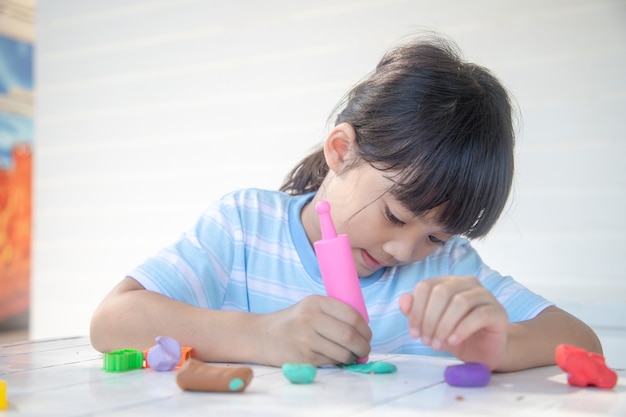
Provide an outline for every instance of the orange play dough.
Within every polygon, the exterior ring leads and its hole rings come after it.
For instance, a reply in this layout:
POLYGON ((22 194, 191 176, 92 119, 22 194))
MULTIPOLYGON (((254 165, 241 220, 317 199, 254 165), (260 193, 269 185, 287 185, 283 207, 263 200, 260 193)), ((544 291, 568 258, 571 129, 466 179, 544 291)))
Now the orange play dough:
POLYGON ((178 385, 182 390, 199 391, 224 392, 240 392, 244 391, 251 381, 253 374, 252 369, 248 367, 241 367, 219 366, 210 365, 196 359, 190 358, 185 363, 178 372, 176 379, 178 385))

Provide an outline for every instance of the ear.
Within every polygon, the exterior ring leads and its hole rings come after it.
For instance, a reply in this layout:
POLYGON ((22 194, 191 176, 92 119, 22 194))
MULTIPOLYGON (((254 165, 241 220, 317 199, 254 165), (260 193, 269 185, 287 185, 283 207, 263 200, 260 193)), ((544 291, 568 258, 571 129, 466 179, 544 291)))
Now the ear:
POLYGON ((356 134, 354 128, 348 123, 341 123, 334 127, 328 135, 324 143, 324 155, 329 169, 338 175, 347 166, 354 161, 356 157, 355 150, 355 146, 356 134))

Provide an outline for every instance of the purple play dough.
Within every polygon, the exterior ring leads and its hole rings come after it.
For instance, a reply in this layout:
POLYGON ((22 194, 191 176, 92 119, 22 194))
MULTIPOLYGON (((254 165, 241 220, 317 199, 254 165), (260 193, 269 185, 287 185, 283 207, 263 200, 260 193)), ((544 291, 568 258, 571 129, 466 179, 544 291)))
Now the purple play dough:
POLYGON ((469 362, 462 364, 449 366, 445 369, 444 378, 449 385, 463 387, 480 387, 485 386, 489 383, 491 375, 491 371, 485 364, 477 362, 469 362))
POLYGON ((170 371, 176 367, 181 360, 181 345, 174 339, 163 336, 159 336, 154 340, 158 343, 148 351, 146 360, 151 368, 157 371, 170 371))

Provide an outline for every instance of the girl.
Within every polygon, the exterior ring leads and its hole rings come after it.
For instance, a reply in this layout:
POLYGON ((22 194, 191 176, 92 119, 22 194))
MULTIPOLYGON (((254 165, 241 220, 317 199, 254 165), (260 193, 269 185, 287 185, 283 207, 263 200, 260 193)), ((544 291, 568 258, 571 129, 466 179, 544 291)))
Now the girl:
POLYGON ((136 268, 109 293, 92 316, 91 342, 101 352, 130 347, 144 349, 152 345, 156 336, 167 335, 192 348, 201 360, 220 362, 250 362, 278 366, 286 362, 305 362, 317 365, 347 363, 371 353, 451 354, 464 361, 479 361, 500 372, 554 364, 554 347, 563 342, 601 353, 600 341, 588 326, 511 279, 486 267, 468 240, 486 235, 500 216, 512 184, 514 139, 510 103, 504 87, 484 68, 461 60, 452 46, 441 39, 408 42, 386 53, 374 71, 349 92, 323 145, 293 169, 280 191, 248 189, 228 194, 205 211, 194 227, 179 240, 136 268), (314 205, 322 199, 329 201, 338 233, 348 234, 370 319, 369 326, 355 309, 326 296, 311 244, 322 237, 314 205))

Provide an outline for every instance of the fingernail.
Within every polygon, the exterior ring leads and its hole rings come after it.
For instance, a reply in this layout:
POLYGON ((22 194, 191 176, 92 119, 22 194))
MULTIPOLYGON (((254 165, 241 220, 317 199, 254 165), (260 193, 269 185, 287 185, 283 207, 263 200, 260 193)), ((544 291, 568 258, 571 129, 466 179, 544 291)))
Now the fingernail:
POLYGON ((411 337, 416 338, 416 339, 420 337, 420 333, 419 329, 415 328, 410 328, 410 333, 411 337))
POLYGON ((443 347, 443 345, 441 341, 435 339, 432 343, 432 347, 433 349, 438 351, 439 350, 443 347))
POLYGON ((430 337, 422 337, 422 339, 421 339, 423 344, 429 346, 431 344, 431 340, 430 337))

